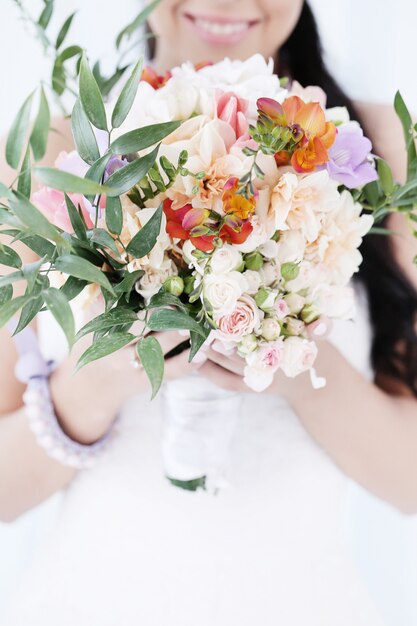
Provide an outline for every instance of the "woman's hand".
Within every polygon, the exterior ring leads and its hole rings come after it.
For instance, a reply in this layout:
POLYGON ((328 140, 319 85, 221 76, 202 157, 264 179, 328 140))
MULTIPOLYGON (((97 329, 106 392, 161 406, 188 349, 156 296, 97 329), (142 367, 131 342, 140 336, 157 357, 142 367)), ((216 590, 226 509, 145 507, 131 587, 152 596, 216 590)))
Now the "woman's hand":
MULTIPOLYGON (((55 371, 51 378, 51 391, 56 411, 62 426, 69 436, 82 443, 91 443, 98 440, 109 430, 123 403, 131 397, 140 393, 150 391, 150 386, 143 368, 134 368, 135 349, 133 344, 108 357, 92 363, 75 373, 76 364, 80 356, 89 346, 91 340, 86 339, 77 343, 69 356, 55 371)), ((174 357, 167 359, 165 363, 165 379, 169 380, 187 375, 199 367, 188 362, 189 350, 174 357)), ((156 335, 165 355, 185 340, 179 332, 161 332, 156 335)))

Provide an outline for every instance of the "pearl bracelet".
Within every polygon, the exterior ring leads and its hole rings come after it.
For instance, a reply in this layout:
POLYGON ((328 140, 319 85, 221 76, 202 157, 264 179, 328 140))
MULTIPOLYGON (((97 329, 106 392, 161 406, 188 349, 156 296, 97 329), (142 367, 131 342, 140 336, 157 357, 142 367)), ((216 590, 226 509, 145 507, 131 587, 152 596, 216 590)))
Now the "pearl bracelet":
POLYGON ((54 368, 54 363, 45 361, 34 338, 34 333, 27 329, 20 334, 25 336, 15 337, 18 350, 21 355, 16 366, 16 378, 27 385, 23 398, 25 413, 28 418, 30 427, 36 438, 38 445, 44 449, 49 456, 64 465, 77 469, 91 468, 113 438, 115 431, 114 427, 101 439, 90 445, 81 444, 71 439, 63 430, 56 415, 50 392, 49 378, 54 368))

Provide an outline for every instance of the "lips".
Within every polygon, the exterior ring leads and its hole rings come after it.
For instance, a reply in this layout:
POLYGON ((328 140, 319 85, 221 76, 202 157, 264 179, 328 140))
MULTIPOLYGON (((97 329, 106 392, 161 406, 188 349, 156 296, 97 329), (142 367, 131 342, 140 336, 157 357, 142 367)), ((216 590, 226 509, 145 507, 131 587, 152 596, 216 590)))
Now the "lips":
POLYGON ((187 23, 200 38, 210 43, 215 44, 232 45, 242 41, 253 28, 260 23, 260 19, 251 19, 245 20, 231 19, 220 16, 200 16, 187 13, 183 15, 187 23))

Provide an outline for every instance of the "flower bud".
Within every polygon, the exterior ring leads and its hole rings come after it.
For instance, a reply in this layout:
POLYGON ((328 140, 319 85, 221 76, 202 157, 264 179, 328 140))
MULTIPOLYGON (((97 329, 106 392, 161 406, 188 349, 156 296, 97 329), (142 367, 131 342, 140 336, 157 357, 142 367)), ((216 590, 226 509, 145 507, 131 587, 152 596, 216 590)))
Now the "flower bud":
POLYGON ((261 325, 261 333, 263 338, 268 341, 275 341, 280 337, 281 333, 281 326, 277 320, 273 318, 264 319, 261 325))
POLYGON ((189 295, 194 291, 195 285, 195 277, 193 276, 186 276, 184 279, 184 290, 185 294, 189 295))
POLYGON ((258 340, 255 334, 252 333, 243 337, 238 346, 238 351, 239 355, 244 357, 253 352, 257 349, 258 345, 258 340))
POLYGON ((181 277, 177 276, 171 276, 163 283, 163 287, 165 291, 177 297, 181 296, 184 291, 184 281, 181 277))
POLYGON ((305 298, 296 293, 290 293, 284 298, 292 314, 297 315, 301 312, 305 305, 305 298))
POLYGON ((305 328, 305 325, 303 321, 293 318, 289 318, 286 325, 286 330, 289 336, 298 336, 302 334, 305 328))
POLYGON ((269 289, 265 288, 261 288, 255 296, 256 303, 262 310, 267 311, 273 309, 275 302, 277 298, 277 293, 269 289))
POLYGON ((303 321, 307 324, 310 324, 318 320, 320 316, 320 311, 314 305, 310 304, 309 304, 302 309, 301 313, 301 317, 303 321))
POLYGON ((263 257, 259 251, 255 251, 245 255, 245 260, 246 268, 250 270, 258 271, 263 267, 264 263, 263 257))

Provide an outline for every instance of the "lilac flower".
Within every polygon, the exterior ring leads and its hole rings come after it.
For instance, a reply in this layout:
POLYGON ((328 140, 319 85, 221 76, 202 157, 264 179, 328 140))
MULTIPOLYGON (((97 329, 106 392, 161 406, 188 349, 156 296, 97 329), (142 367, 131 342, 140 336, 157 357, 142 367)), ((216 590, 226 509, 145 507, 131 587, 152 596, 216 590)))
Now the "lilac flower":
POLYGON ((123 158, 119 158, 118 156, 114 155, 110 158, 110 159, 106 167, 104 178, 104 181, 107 181, 108 178, 118 170, 128 164, 127 160, 123 158))
POLYGON ((338 127, 338 134, 335 143, 329 151, 330 160, 327 165, 327 169, 331 177, 343 184, 348 188, 357 188, 373 181, 378 180, 378 175, 375 167, 373 163, 369 161, 369 157, 372 150, 372 145, 369 139, 364 137, 362 129, 358 126, 352 124, 338 127))

